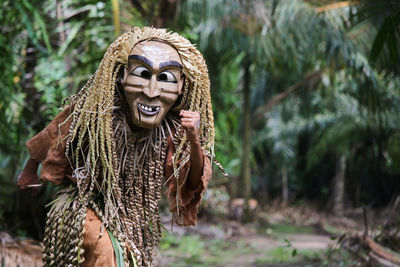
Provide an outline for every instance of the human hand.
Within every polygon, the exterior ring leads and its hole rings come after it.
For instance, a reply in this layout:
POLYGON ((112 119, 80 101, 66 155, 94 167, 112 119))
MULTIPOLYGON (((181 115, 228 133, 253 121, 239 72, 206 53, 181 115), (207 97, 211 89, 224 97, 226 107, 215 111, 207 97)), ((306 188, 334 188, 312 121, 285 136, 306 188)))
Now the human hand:
POLYGON ((200 115, 198 112, 194 111, 181 110, 179 115, 181 118, 181 124, 184 128, 186 132, 187 137, 190 142, 199 142, 200 128, 200 115))

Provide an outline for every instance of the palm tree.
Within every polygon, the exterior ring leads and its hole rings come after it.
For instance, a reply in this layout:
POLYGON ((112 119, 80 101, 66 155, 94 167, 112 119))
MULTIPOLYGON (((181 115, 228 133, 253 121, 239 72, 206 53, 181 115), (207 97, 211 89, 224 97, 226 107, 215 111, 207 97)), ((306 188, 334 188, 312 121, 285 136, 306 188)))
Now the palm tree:
MULTIPOLYGON (((248 174, 249 159, 253 158, 246 148, 249 139, 258 140, 271 139, 270 110, 280 107, 281 125, 285 125, 294 120, 314 120, 316 115, 327 113, 328 117, 339 112, 336 107, 340 98, 331 99, 339 88, 330 84, 344 74, 347 83, 344 95, 355 99, 356 103, 368 114, 364 121, 375 120, 383 107, 382 99, 375 97, 382 88, 380 84, 381 78, 368 61, 369 51, 359 42, 367 43, 364 35, 349 31, 348 27, 352 11, 347 8, 324 10, 308 2, 296 1, 279 1, 267 2, 255 1, 244 5, 239 1, 220 1, 206 2, 205 1, 187 1, 186 10, 193 11, 188 19, 198 35, 198 41, 205 51, 206 58, 209 50, 213 56, 220 55, 219 59, 226 64, 226 50, 237 56, 243 56, 240 67, 242 75, 237 85, 243 88, 243 124, 243 139, 242 174, 244 182, 250 188, 248 174), (245 122, 249 111, 253 119, 251 127, 245 122), (250 106, 247 100, 249 91, 251 95, 250 106), (265 138, 256 138, 263 133, 267 134, 265 138), (249 136, 250 127, 254 133, 249 136)), ((338 168, 344 174, 336 177, 344 177, 347 150, 333 149, 335 156, 332 165, 342 162, 338 168)), ((280 167, 283 179, 285 182, 285 163, 280 163, 280 167)), ((317 132, 309 137, 323 133, 325 128, 316 128, 317 132)), ((261 146, 263 142, 253 142, 253 148, 261 146)), ((313 161, 313 155, 308 154, 307 161, 313 161)), ((295 164, 295 160, 278 160, 295 164)), ((300 131, 294 139, 299 139, 302 133, 300 131)), ((244 196, 249 197, 250 193, 247 189, 244 196)), ((238 60, 234 55, 229 59, 238 60)), ((283 141, 272 138, 273 142, 283 141)), ((215 90, 223 91, 223 87, 215 90)), ((339 144, 340 139, 333 142, 339 144)), ((292 164, 289 168, 296 169, 292 164)), ((296 155, 297 161, 301 155, 296 155)), ((339 179, 343 184, 345 179, 339 179)), ((212 62, 219 61, 215 58, 212 62)))
POLYGON ((400 48, 399 44, 400 34, 400 5, 399 1, 391 0, 385 0, 381 1, 375 0, 363 0, 358 4, 353 6, 354 15, 351 19, 352 25, 353 28, 368 27, 374 29, 372 32, 374 35, 372 44, 370 48, 370 57, 372 61, 377 62, 378 66, 394 72, 398 73, 400 69, 400 65, 399 61, 400 57, 400 48))

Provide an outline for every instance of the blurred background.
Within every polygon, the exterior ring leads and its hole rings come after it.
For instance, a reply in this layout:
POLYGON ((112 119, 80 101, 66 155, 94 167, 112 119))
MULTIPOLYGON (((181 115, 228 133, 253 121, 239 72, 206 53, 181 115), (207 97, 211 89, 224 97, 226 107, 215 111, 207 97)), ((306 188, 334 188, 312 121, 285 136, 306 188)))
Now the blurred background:
POLYGON ((0 240, 22 244, 23 240, 42 239, 47 204, 57 189, 47 183, 35 197, 16 188, 17 177, 28 158, 25 142, 45 127, 59 111, 64 99, 77 91, 95 71, 109 45, 122 33, 134 26, 151 26, 167 28, 184 36, 197 45, 208 65, 211 82, 216 135, 215 155, 230 176, 226 177, 216 167, 200 213, 199 227, 170 230, 168 214, 165 219, 167 230, 161 244, 159 266, 326 266, 370 266, 374 263, 400 264, 400 93, 400 2, 395 0, 344 1, 318 0, 151 0, 144 1, 128 0, 96 1, 92 0, 2 0, 0 4, 0 93, 0 240), (375 246, 386 249, 390 255, 381 255, 375 246))

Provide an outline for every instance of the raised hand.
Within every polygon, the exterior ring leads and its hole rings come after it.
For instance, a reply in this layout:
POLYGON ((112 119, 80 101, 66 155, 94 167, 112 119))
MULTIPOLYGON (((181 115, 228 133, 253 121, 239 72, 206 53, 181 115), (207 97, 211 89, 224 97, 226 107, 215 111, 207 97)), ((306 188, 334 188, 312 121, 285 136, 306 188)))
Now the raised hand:
POLYGON ((180 114, 181 120, 181 124, 184 128, 186 132, 187 136, 187 139, 192 143, 199 142, 200 128, 200 115, 198 112, 194 111, 181 110, 179 116, 180 114))

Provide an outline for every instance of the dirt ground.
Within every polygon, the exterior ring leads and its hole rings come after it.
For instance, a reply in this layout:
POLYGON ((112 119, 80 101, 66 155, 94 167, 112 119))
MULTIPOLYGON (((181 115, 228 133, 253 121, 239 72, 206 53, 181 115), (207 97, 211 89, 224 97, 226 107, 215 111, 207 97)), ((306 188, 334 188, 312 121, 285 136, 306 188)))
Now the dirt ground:
MULTIPOLYGON (((200 220, 197 226, 188 228, 176 227, 172 230, 168 228, 169 232, 164 240, 169 240, 169 244, 160 247, 160 255, 156 260, 157 266, 255 266, 260 267, 285 266, 289 267, 300 266, 323 266, 322 262, 326 252, 336 247, 336 240, 342 233, 357 232, 362 232, 362 224, 355 219, 349 217, 328 215, 309 208, 287 207, 283 209, 271 210, 267 212, 258 214, 254 223, 242 224, 236 221, 225 221, 215 220, 219 223, 211 223, 200 220)), ((168 226, 168 219, 164 217, 164 224, 168 226)))
MULTIPOLYGON (((166 230, 155 258, 154 266, 178 267, 183 266, 240 266, 271 267, 275 266, 290 267, 298 266, 307 267, 334 266, 338 265, 326 264, 326 254, 337 246, 336 241, 343 233, 362 233, 365 229, 358 213, 353 211, 351 215, 341 216, 336 216, 303 206, 298 207, 279 207, 262 212, 256 212, 253 222, 244 224, 237 221, 227 219, 227 217, 201 218, 195 227, 170 227, 170 216, 162 216, 162 220, 166 230)), ((37 265, 28 264, 20 266, 40 266, 40 254, 41 246, 38 242, 34 243, 27 240, 16 244, 6 251, 2 251, 3 255, 7 254, 11 255, 8 259, 15 262, 16 258, 12 255, 17 255, 19 259, 29 259, 37 265), (22 248, 17 248, 22 244, 22 248)), ((378 214, 370 214, 371 231, 373 231, 373 218, 378 218, 378 214)), ((13 240, 9 236, 0 236, 2 241, 13 240)))
MULTIPOLYGON (((161 251, 161 257, 157 259, 157 266, 182 266, 282 266, 283 262, 274 264, 268 262, 268 251, 272 254, 282 250, 283 258, 288 253, 283 253, 286 248, 290 253, 295 250, 309 253, 314 252, 322 252, 335 245, 335 241, 331 240, 330 236, 326 234, 308 234, 304 233, 294 234, 283 234, 280 236, 271 236, 260 234, 251 226, 240 226, 240 233, 230 237, 221 235, 221 232, 214 236, 208 233, 204 236, 205 230, 198 231, 194 228, 188 231, 171 231, 170 234, 175 235, 200 235, 203 240, 221 239, 232 245, 225 248, 232 251, 230 252, 235 255, 231 259, 223 260, 218 265, 210 265, 197 262, 184 264, 179 264, 168 251, 161 251), (250 248, 242 250, 238 247, 238 243, 243 248, 250 248)), ((210 228, 210 225, 200 222, 197 229, 204 228, 210 228)), ((289 264, 284 266, 304 266, 290 260, 289 264)), ((271 255, 271 261, 275 261, 273 255, 271 255)), ((278 258, 282 256, 277 255, 278 258)))

